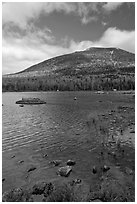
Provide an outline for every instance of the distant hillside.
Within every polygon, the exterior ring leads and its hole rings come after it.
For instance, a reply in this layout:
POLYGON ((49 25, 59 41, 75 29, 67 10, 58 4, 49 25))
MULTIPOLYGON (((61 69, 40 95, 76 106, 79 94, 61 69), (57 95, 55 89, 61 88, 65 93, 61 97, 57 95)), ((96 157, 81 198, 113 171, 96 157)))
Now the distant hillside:
MULTIPOLYGON (((124 80, 122 84, 130 81, 134 82, 135 64, 135 55, 126 51, 116 48, 95 48, 93 47, 86 50, 60 56, 49 59, 37 64, 30 67, 20 72, 15 74, 7 75, 3 76, 3 90, 7 88, 7 84, 14 86, 14 90, 18 89, 17 85, 21 79, 24 78, 25 82, 24 83, 24 90, 54 90, 58 89, 65 90, 86 90, 99 89, 103 89, 103 87, 93 87, 93 80, 99 82, 105 79, 105 84, 110 82, 112 83, 115 79, 115 83, 111 85, 110 89, 114 88, 114 85, 118 79, 124 80), (89 85, 88 87, 84 85, 88 83, 89 85), (65 83, 68 84, 66 89, 65 83), (16 82, 13 83, 13 78, 16 82), (37 88, 36 85, 36 80, 37 82, 37 88), (62 87, 60 85, 63 83, 62 87)), ((115 87, 115 88, 124 89, 120 87, 115 87)), ((132 86, 127 88, 133 88, 133 83, 132 86)), ((21 86, 23 86, 23 82, 21 82, 21 86)), ((9 89, 13 90, 13 87, 9 89)))

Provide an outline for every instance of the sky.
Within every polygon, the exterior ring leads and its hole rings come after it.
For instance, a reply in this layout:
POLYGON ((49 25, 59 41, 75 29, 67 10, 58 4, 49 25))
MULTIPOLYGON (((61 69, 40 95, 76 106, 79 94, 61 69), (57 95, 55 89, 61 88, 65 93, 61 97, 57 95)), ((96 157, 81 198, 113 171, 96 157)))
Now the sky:
POLYGON ((135 2, 56 2, 28 2, 24 3, 18 2, 7 2, 2 4, 2 74, 16 73, 29 67, 35 64, 53 57, 86 49, 90 47, 115 47, 123 49, 130 52, 135 53, 135 2))

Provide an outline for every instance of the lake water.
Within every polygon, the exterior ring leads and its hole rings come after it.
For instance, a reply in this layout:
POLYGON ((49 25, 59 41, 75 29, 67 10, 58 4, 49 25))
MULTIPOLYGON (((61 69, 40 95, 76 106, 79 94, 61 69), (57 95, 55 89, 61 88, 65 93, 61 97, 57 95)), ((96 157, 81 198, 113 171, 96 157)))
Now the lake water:
MULTIPOLYGON (((98 140, 94 127, 89 129, 88 122, 92 118, 94 118, 113 109, 122 104, 131 104, 130 100, 131 96, 127 95, 110 93, 100 95, 93 92, 86 92, 83 91, 79 92, 20 92, 2 93, 2 100, 3 105, 2 110, 2 150, 3 152, 2 169, 3 178, 7 178, 3 184, 3 191, 23 185, 28 185, 35 180, 57 178, 55 169, 49 165, 49 161, 56 159, 60 159, 65 162, 69 159, 77 159, 77 165, 72 173, 69 178, 78 177, 89 180, 89 176, 93 180, 91 176, 91 166, 94 165, 97 160, 97 152, 91 152, 98 146, 98 140), (23 97, 37 97, 47 102, 46 104, 38 105, 25 105, 22 107, 14 103, 23 97), (27 180, 26 174, 28 167, 32 164, 36 166, 37 170, 29 176, 29 180, 27 180), (43 158, 43 154, 48 154, 47 159, 43 158), (77 96, 77 100, 73 99, 77 96)), ((132 101, 133 105, 134 107, 134 101, 132 101)))
POLYGON ((18 148, 18 147, 29 146, 36 144, 38 145, 44 143, 46 148, 55 148, 59 146, 65 146, 62 144, 67 144, 68 146, 75 142, 79 143, 81 140, 81 136, 84 137, 87 132, 86 120, 88 119, 88 114, 92 112, 93 115, 96 114, 97 110, 101 109, 99 101, 99 95, 95 97, 93 93, 89 92, 54 92, 30 93, 3 93, 2 101, 4 105, 2 109, 2 136, 3 152, 18 148), (46 100, 47 104, 39 105, 26 105, 22 108, 14 103, 23 97, 37 97, 43 100, 46 100), (74 100, 75 95, 79 100, 74 100))

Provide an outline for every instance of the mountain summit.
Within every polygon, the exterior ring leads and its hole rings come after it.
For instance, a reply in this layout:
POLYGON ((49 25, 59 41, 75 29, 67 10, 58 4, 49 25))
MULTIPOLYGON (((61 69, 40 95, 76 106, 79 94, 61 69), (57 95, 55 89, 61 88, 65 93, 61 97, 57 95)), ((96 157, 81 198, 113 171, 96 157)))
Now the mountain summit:
POLYGON ((57 74, 66 75, 85 74, 102 73, 114 72, 127 68, 134 68, 135 64, 135 55, 133 54, 118 48, 104 48, 92 47, 83 51, 79 51, 69 54, 67 54, 52 58, 39 63, 28 68, 16 74, 19 75, 27 75, 29 74, 35 76, 33 75, 57 74))
POLYGON ((135 62, 135 54, 131 53, 118 48, 104 48, 92 47, 83 51, 79 51, 69 54, 67 54, 52 58, 39 63, 32 66, 20 72, 14 74, 8 75, 3 76, 3 79, 12 78, 20 79, 20 81, 22 77, 30 83, 32 79, 38 82, 40 88, 46 82, 51 80, 53 85, 54 83, 53 81, 57 82, 56 90, 57 89, 59 81, 64 80, 62 84, 69 83, 73 84, 77 81, 81 83, 87 79, 88 83, 93 83, 93 77, 96 79, 100 77, 100 80, 107 80, 107 82, 112 81, 117 78, 117 80, 122 80, 122 77, 124 77, 123 80, 129 79, 129 77, 133 79, 134 82, 135 62))

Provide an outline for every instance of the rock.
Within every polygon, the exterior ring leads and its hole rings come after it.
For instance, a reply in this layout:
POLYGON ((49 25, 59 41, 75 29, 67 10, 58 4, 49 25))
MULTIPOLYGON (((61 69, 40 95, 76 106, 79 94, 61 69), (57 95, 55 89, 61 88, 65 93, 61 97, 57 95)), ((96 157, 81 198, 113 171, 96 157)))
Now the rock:
POLYGON ((116 157, 116 153, 115 152, 111 152, 111 154, 115 159, 116 157))
POLYGON ((96 200, 92 200, 92 202, 103 202, 99 199, 94 199, 96 200))
POLYGON ((5 180, 5 178, 2 178, 2 182, 6 181, 5 180))
POLYGON ((15 156, 16 155, 12 155, 11 158, 14 158, 15 156))
POLYGON ((24 162, 24 161, 25 160, 21 160, 17 162, 20 164, 24 162))
POLYGON ((105 165, 103 167, 103 172, 106 172, 111 168, 105 165))
POLYGON ((81 179, 75 179, 71 181, 68 183, 72 186, 77 185, 75 184, 80 184, 82 182, 81 179))
POLYGON ((48 154, 44 154, 43 156, 44 158, 48 156, 48 154))
POLYGON ((82 182, 81 179, 75 179, 74 182, 76 184, 80 184, 82 182))
POLYGON ((95 175, 97 173, 97 169, 96 166, 93 166, 93 170, 92 170, 95 175))
POLYGON ((133 170, 128 167, 126 167, 125 172, 126 170, 126 174, 131 175, 133 175, 133 170))
POLYGON ((72 171, 72 167, 68 166, 64 166, 66 167, 62 167, 58 169, 58 173, 60 176, 64 176, 65 177, 69 176, 70 172, 72 171))
POLYGON ((56 166, 59 166, 60 165, 62 161, 60 160, 54 160, 50 162, 52 164, 56 166))
POLYGON ((131 130, 130 133, 135 133, 135 130, 131 130))
POLYGON ((76 133, 76 135, 80 135, 80 133, 76 133))
POLYGON ((35 167, 30 167, 27 172, 30 172, 35 170, 37 168, 35 167))
POLYGON ((72 166, 76 164, 77 163, 73 160, 68 160, 67 163, 68 166, 72 166))

